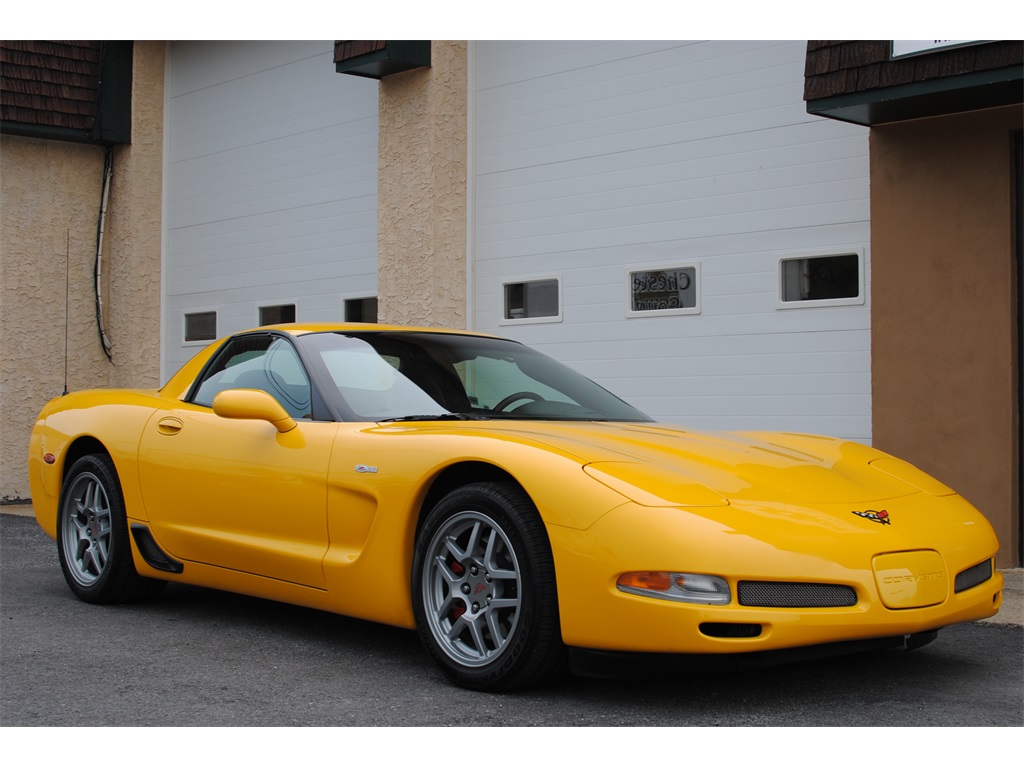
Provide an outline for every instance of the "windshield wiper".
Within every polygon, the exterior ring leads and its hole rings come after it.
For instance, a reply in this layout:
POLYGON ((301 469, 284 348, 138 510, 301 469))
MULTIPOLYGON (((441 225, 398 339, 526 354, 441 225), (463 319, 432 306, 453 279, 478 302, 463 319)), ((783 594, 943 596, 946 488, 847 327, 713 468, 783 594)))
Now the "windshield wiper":
POLYGON ((474 420, 485 420, 488 418, 482 415, 461 413, 443 413, 445 414, 409 415, 376 420, 380 423, 408 422, 427 421, 451 421, 474 420))

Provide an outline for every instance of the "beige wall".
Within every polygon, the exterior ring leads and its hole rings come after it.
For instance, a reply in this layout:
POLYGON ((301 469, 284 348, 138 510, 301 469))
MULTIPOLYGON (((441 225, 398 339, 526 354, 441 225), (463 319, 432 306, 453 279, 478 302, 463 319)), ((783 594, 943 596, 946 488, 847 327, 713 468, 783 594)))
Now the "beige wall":
POLYGON ((103 267, 106 328, 112 344, 112 364, 104 355, 97 330, 93 271, 105 149, 98 146, 11 136, 0 136, 0 308, 4 318, 0 334, 0 496, 5 500, 28 498, 26 455, 29 434, 36 415, 45 402, 63 391, 65 371, 65 292, 67 284, 67 377, 69 389, 122 386, 157 386, 159 373, 164 43, 157 42, 136 42, 133 92, 132 145, 115 149, 113 186, 108 205, 103 267))
POLYGON ((922 467, 962 493, 992 521, 1002 544, 999 566, 1017 565, 1019 457, 1017 453, 1016 317, 1014 269, 1012 132, 1022 127, 1020 106, 872 128, 870 137, 873 443, 922 467))
POLYGON ((466 328, 467 100, 467 45, 465 41, 432 41, 432 67, 390 76, 381 80, 379 95, 378 265, 379 322, 466 328))

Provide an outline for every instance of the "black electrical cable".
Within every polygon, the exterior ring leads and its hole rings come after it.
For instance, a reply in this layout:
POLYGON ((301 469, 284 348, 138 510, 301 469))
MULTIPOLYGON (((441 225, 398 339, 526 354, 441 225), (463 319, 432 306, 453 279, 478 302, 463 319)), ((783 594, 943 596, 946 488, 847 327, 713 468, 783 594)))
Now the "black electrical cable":
POLYGON ((94 284, 96 319, 101 344, 104 354, 112 364, 111 343, 105 330, 103 319, 102 290, 102 274, 101 270, 102 258, 103 239, 107 207, 113 171, 113 147, 107 146, 105 155, 100 208, 97 226, 97 247, 93 270, 94 276, 94 284))

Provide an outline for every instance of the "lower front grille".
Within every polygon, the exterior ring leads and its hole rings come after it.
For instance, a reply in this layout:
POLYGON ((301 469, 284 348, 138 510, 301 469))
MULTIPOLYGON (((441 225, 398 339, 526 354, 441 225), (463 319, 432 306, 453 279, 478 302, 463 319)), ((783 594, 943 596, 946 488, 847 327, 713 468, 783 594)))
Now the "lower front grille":
POLYGON ((987 560, 962 571, 956 575, 954 587, 956 593, 959 593, 983 583, 992 577, 992 560, 987 560))
POLYGON ((762 629, 761 624, 737 623, 711 622, 704 622, 699 625, 699 629, 701 633, 709 637, 739 639, 754 638, 760 636, 762 629))
POLYGON ((849 607, 857 604, 856 590, 846 585, 812 583, 786 582, 741 581, 738 584, 738 601, 740 605, 751 607, 809 608, 849 607))

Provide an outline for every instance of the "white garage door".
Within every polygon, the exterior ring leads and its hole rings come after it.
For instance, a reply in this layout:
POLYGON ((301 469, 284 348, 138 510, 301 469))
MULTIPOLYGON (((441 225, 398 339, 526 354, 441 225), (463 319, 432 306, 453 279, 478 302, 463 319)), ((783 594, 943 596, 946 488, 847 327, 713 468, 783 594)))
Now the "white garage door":
POLYGON ((478 42, 472 49, 474 164, 470 245, 475 263, 474 327, 518 338, 539 347, 603 383, 652 416, 701 428, 792 430, 870 440, 870 374, 868 270, 868 129, 808 116, 802 97, 805 42, 478 42))
POLYGON ((166 181, 163 364, 165 378, 206 344, 208 335, 220 336, 260 324, 260 308, 265 319, 288 318, 293 310, 298 320, 329 321, 342 319, 344 299, 376 296, 377 184, 377 82, 335 73, 332 42, 322 42, 181 42, 170 45, 167 86, 165 177, 166 181))

